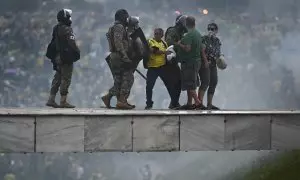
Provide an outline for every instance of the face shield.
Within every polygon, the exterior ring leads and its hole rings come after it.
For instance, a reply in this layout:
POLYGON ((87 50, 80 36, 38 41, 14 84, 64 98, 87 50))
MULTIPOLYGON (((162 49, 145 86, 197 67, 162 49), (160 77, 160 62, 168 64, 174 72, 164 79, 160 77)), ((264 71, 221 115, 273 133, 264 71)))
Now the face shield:
POLYGON ((139 28, 139 17, 135 16, 130 16, 128 19, 128 27, 132 29, 133 30, 135 30, 139 28))
POLYGON ((184 33, 187 32, 186 21, 187 16, 185 15, 181 15, 176 21, 176 25, 180 27, 184 33))
POLYGON ((63 9, 64 11, 65 17, 66 17, 70 16, 70 18, 72 14, 72 10, 70 9, 63 9))
POLYGON ((64 17, 71 23, 72 23, 72 17, 71 19, 72 11, 71 9, 63 9, 64 13, 64 17))

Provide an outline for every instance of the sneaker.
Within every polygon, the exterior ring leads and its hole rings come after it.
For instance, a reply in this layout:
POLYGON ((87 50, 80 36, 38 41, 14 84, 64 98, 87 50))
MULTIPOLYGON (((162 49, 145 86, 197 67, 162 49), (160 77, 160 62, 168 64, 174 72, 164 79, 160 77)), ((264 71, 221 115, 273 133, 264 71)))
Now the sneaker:
POLYGON ((186 104, 180 107, 181 110, 192 110, 196 109, 196 106, 194 105, 190 105, 186 104))
POLYGON ((169 109, 173 110, 177 110, 181 108, 181 105, 179 103, 175 105, 171 105, 170 104, 169 109))

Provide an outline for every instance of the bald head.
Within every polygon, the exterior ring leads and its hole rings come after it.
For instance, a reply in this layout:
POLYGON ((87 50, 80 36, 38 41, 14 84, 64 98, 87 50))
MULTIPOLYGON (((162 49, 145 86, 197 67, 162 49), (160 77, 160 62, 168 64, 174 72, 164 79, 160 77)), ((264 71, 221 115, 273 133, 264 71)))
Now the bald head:
POLYGON ((193 28, 195 27, 195 18, 191 16, 188 16, 186 19, 186 24, 187 28, 190 28, 188 29, 193 28))

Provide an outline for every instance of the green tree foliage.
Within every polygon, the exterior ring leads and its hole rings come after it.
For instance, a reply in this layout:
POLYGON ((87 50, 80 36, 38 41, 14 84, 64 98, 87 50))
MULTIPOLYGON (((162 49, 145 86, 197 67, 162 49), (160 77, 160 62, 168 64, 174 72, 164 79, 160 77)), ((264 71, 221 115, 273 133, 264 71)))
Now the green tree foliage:
POLYGON ((243 167, 229 174, 229 176, 225 177, 224 176, 224 180, 230 179, 231 180, 296 180, 300 179, 300 170, 299 172, 300 164, 300 151, 291 151, 289 152, 285 152, 273 157, 271 159, 264 161, 259 161, 259 162, 252 165, 252 169, 251 167, 249 171, 249 168, 243 167))

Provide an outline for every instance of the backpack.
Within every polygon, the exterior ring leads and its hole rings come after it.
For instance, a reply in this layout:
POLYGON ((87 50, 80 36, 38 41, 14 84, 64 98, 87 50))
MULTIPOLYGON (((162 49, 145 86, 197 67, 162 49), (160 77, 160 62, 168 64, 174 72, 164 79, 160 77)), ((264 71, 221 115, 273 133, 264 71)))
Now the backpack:
POLYGON ((58 43, 56 39, 58 38, 56 38, 57 36, 56 37, 57 31, 57 26, 56 26, 53 31, 52 38, 50 42, 47 47, 46 56, 48 58, 53 61, 56 57, 58 53, 57 44, 58 43))
POLYGON ((52 61, 53 61, 59 53, 60 57, 60 58, 63 64, 71 64, 79 60, 80 58, 80 52, 78 52, 70 47, 68 43, 60 41, 58 31, 59 25, 56 25, 53 31, 53 36, 51 41, 47 48, 46 57, 47 57, 52 61))

